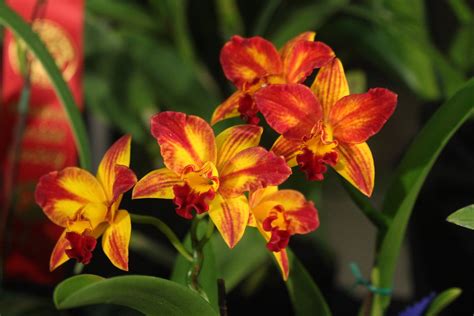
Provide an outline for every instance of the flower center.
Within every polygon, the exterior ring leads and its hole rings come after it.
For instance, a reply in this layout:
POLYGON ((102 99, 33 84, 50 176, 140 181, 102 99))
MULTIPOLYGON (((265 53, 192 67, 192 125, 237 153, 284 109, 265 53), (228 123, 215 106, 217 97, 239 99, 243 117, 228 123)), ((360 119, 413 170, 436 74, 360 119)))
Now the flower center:
POLYGON ((277 205, 270 212, 268 216, 264 220, 262 224, 264 231, 271 232, 271 236, 266 246, 269 250, 274 252, 278 252, 287 247, 291 233, 288 228, 290 222, 285 216, 283 207, 281 205, 277 205))
POLYGON ((209 210, 209 202, 213 200, 219 185, 219 181, 217 169, 212 162, 208 162, 200 169, 196 170, 194 166, 188 166, 183 170, 182 177, 184 181, 184 185, 177 185, 173 186, 173 190, 175 196, 173 200, 176 206, 176 212, 181 216, 187 219, 191 219, 193 217, 192 210, 199 214, 203 213, 209 210))
POLYGON ((69 258, 75 259, 79 262, 84 264, 88 264, 92 257, 92 252, 95 248, 97 242, 95 238, 89 235, 91 230, 86 230, 81 234, 74 232, 66 232, 66 238, 69 242, 71 247, 70 249, 66 249, 65 252, 69 258))
POLYGON ((331 127, 321 122, 315 127, 315 130, 308 139, 306 139, 302 149, 302 153, 296 156, 297 162, 303 172, 305 172, 309 180, 316 180, 320 181, 324 179, 324 174, 327 170, 327 164, 334 167, 337 163, 338 159, 338 153, 334 150, 337 146, 337 141, 333 139, 333 133, 331 127))

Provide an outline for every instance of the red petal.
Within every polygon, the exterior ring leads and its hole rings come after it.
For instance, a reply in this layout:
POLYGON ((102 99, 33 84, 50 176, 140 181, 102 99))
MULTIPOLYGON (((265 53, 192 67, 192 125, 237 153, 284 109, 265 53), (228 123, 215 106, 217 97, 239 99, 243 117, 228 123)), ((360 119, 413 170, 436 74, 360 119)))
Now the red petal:
POLYGON ((397 103, 397 95, 389 90, 381 88, 370 89, 367 93, 350 95, 343 98, 337 102, 332 108, 329 114, 329 121, 333 131, 334 138, 341 142, 350 143, 361 143, 365 141, 380 130, 394 111, 397 103))
POLYGON ((220 182, 219 192, 225 197, 229 197, 241 195, 244 191, 251 191, 268 186, 279 185, 289 177, 291 170, 283 159, 268 151, 261 147, 253 147, 241 151, 225 164, 220 173, 220 182))
POLYGON ((249 38, 245 38, 238 36, 233 36, 230 41, 226 43, 222 49, 220 56, 220 61, 226 77, 234 83, 240 90, 244 90, 245 86, 252 83, 261 78, 268 75, 276 75, 282 73, 282 65, 279 54, 273 44, 266 40, 258 36, 249 38))
POLYGON ((281 85, 271 85, 258 91, 255 95, 255 100, 259 109, 264 116, 267 122, 274 130, 290 139, 302 139, 306 136, 310 135, 313 128, 322 117, 322 111, 321 106, 311 90, 305 86, 300 84, 285 84, 281 85))

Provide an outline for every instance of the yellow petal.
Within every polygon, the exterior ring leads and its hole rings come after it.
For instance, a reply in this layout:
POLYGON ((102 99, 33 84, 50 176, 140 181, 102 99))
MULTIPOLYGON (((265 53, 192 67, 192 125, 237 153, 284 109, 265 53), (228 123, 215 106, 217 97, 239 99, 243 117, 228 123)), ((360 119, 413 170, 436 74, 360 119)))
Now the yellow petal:
POLYGON ((336 148, 338 155, 338 164, 334 167, 337 172, 358 189, 364 194, 370 197, 373 191, 375 172, 373 157, 369 147, 366 143, 354 144, 347 144, 341 143, 336 148))
POLYGON ((119 210, 113 222, 105 231, 102 238, 102 245, 104 252, 110 260, 116 267, 125 271, 128 271, 128 250, 131 234, 131 221, 129 213, 124 210, 119 210))
POLYGON ((57 242, 54 248, 50 258, 50 262, 49 267, 50 271, 54 270, 65 262, 69 260, 69 257, 66 255, 65 250, 70 246, 69 241, 65 238, 66 232, 66 230, 64 230, 57 242))
POLYGON ((131 138, 129 135, 125 135, 115 142, 107 151, 101 161, 99 165, 97 173, 97 177, 99 181, 102 185, 106 194, 108 201, 114 201, 114 194, 113 190, 116 179, 116 165, 119 165, 128 167, 130 164, 130 152, 131 138))
POLYGON ((178 112, 167 111, 159 113, 152 117, 151 122, 151 130, 153 135, 158 141, 165 166, 176 173, 181 174, 185 167, 192 165, 201 168, 208 160, 216 164, 216 145, 213 131, 208 123, 199 117, 178 112))
POLYGON ((219 194, 217 194, 210 204, 209 215, 228 246, 232 248, 239 242, 243 235, 249 219, 249 207, 247 198, 243 195, 233 198, 224 198, 219 194))
POLYGON ((217 169, 220 170, 227 161, 228 161, 241 151, 248 148, 258 146, 263 131, 262 127, 254 125, 237 125, 229 128, 220 133, 216 138, 217 152, 217 169))
POLYGON ((240 99, 245 95, 242 91, 236 91, 228 98, 216 108, 212 116, 211 121, 211 126, 225 119, 235 117, 240 115, 239 111, 238 111, 240 99))
POLYGON ((345 75, 342 63, 338 58, 334 58, 332 61, 320 69, 311 87, 312 90, 322 105, 324 117, 328 117, 332 106, 340 99, 345 96, 349 95, 349 87, 345 75))
POLYGON ((289 167, 293 167, 297 165, 296 156, 301 153, 302 153, 301 148, 304 143, 302 141, 292 140, 288 139, 281 135, 277 139, 270 150, 278 156, 283 156, 289 166, 289 167))
POLYGON ((59 171, 51 172, 41 177, 35 191, 35 199, 37 203, 43 210, 50 220, 59 226, 66 227, 70 219, 75 218, 79 211, 89 204, 106 204, 107 199, 102 187, 95 177, 88 172, 82 169, 74 167, 69 167, 59 171))
POLYGON ((133 199, 150 198, 155 198, 170 199, 174 198, 173 185, 183 185, 183 180, 177 174, 170 170, 166 168, 162 168, 150 172, 141 179, 138 182, 134 187, 132 195, 133 199))

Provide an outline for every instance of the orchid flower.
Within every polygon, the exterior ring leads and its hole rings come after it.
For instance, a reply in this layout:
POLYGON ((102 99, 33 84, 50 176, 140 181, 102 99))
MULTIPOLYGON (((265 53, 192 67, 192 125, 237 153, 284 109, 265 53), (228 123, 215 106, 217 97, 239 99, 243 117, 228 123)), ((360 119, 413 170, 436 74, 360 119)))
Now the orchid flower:
POLYGON ((55 224, 65 228, 52 253, 50 261, 50 270, 52 271, 71 258, 85 264, 89 263, 98 238, 102 235, 102 248, 109 259, 117 268, 128 271, 128 249, 131 233, 131 222, 129 213, 119 208, 123 193, 131 189, 136 182, 136 176, 129 167, 131 136, 125 136, 120 139, 107 151, 99 165, 96 177, 85 170, 75 167, 68 167, 60 171, 53 171, 41 177, 35 191, 35 197, 37 204, 41 207, 48 218, 55 224))
POLYGON ((291 172, 283 158, 258 146, 263 128, 252 125, 241 125, 232 127, 215 136, 209 124, 199 117, 177 112, 161 112, 151 118, 151 131, 160 146, 161 153, 166 167, 150 172, 138 182, 133 191, 133 198, 153 198, 174 199, 177 214, 190 220, 193 216, 192 210, 199 214, 207 212, 229 247, 234 247, 243 235, 249 216, 249 204, 244 192, 254 190, 271 185, 278 185, 288 178, 291 172))
POLYGON ((314 42, 315 32, 305 32, 288 41, 279 52, 272 43, 258 36, 247 38, 243 38, 239 36, 234 36, 224 46, 221 51, 220 60, 225 76, 234 83, 238 90, 216 108, 211 121, 211 125, 231 117, 240 116, 250 124, 258 124, 259 120, 257 116, 258 110, 254 103, 253 96, 259 89, 268 85, 282 83, 302 83, 314 69, 324 65, 334 58, 334 52, 325 44, 321 42, 314 42))
POLYGON ((270 126, 281 135, 276 141, 272 148, 275 154, 284 156, 290 166, 299 165, 310 180, 323 180, 328 165, 332 166, 336 171, 364 194, 370 197, 374 186, 374 163, 372 154, 366 140, 378 132, 393 113, 397 103, 397 95, 387 89, 379 88, 370 89, 367 93, 349 95, 349 89, 342 65, 339 59, 335 59, 319 70, 311 89, 301 84, 290 84, 272 85, 258 91, 255 96, 256 104, 270 126))
POLYGON ((305 234, 315 230, 319 227, 319 220, 318 213, 312 201, 307 201, 303 195, 299 192, 294 190, 280 190, 275 186, 268 187, 251 192, 249 199, 251 214, 248 225, 257 227, 260 232, 267 242, 267 248, 272 251, 281 270, 284 280, 287 280, 289 273, 289 264, 286 249, 290 237, 295 234, 305 234))

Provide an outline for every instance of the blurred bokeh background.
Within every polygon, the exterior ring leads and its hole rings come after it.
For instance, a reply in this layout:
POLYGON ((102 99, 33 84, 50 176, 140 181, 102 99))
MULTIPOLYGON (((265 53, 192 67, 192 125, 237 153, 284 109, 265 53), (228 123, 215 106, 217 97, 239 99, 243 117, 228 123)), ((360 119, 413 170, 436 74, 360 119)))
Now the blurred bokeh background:
MULTIPOLYGON (((352 93, 364 92, 371 87, 386 87, 399 94, 399 102, 395 114, 382 131, 369 141, 376 162, 376 182, 373 203, 379 205, 391 176, 405 149, 432 113, 474 73, 474 2, 467 0, 424 1, 420 0, 270 0, 266 1, 236 0, 193 1, 179 0, 88 0, 85 5, 84 50, 84 116, 89 132, 95 168, 109 145, 125 132, 133 136, 132 167, 139 178, 161 164, 158 147, 149 132, 149 117, 158 111, 171 110, 195 114, 209 120, 215 107, 233 92, 233 86, 224 76, 219 63, 219 52, 224 43, 234 34, 247 36, 261 35, 279 47, 296 34, 309 30, 317 32, 316 38, 332 47, 345 66, 352 93)), ((471 119, 457 134, 445 150, 429 177, 416 206, 395 278, 394 303, 387 315, 395 315, 406 306, 431 293, 455 286, 463 288, 463 295, 446 311, 446 315, 470 315, 474 310, 474 234, 444 221, 448 214, 474 201, 474 184, 473 123, 471 119)), ((286 186, 301 190, 317 203, 322 225, 315 233, 292 240, 291 246, 321 288, 335 315, 355 315, 367 288, 353 288, 354 278, 349 269, 349 262, 356 262, 368 278, 374 257, 376 230, 351 201, 335 173, 329 173, 323 184, 305 182, 302 174, 297 170, 286 186)), ((291 306, 278 272, 256 236, 249 231, 245 240, 231 253, 217 235, 213 243, 220 273, 227 280, 229 315, 253 315, 262 310, 279 315, 291 315, 291 306), (231 257, 246 254, 247 262, 242 266, 231 257)), ((131 273, 169 277, 176 253, 155 230, 140 227, 133 235, 130 261, 131 273)), ((6 281, 7 293, 0 298, 0 314, 5 315, 33 315, 54 313, 50 298, 53 285, 40 285, 15 277, 6 281)), ((127 196, 123 203, 127 209, 158 216, 184 236, 190 223, 176 215, 170 201, 133 201, 127 196)), ((97 249, 94 261, 83 270, 105 276, 120 274, 97 249)), ((125 310, 108 306, 61 314, 104 315, 125 310)), ((268 149, 276 135, 267 131, 262 142, 268 149)), ((233 123, 240 122, 237 118, 215 125, 218 132, 233 123)), ((74 263, 68 263, 63 269, 65 275, 72 274, 74 263)), ((42 210, 35 208, 30 212, 39 215, 42 210)))

